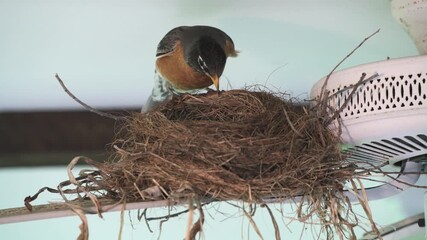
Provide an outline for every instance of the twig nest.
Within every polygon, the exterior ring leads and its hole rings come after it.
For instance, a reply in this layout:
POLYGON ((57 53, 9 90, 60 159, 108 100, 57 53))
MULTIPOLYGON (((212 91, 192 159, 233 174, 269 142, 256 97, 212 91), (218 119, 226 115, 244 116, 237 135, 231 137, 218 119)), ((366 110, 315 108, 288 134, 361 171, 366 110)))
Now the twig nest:
POLYGON ((339 138, 324 126, 324 121, 316 108, 299 105, 287 100, 282 96, 260 91, 233 90, 219 93, 211 93, 194 96, 188 95, 180 96, 146 114, 135 113, 127 119, 114 144, 116 148, 115 160, 99 166, 102 178, 102 187, 109 190, 117 198, 125 197, 129 201, 141 200, 141 197, 162 198, 179 198, 189 196, 195 196, 220 200, 239 200, 263 203, 263 199, 275 197, 281 199, 307 195, 320 199, 326 191, 343 189, 341 183, 350 178, 353 173, 346 170, 341 158, 339 146, 339 138), (147 194, 146 189, 151 189, 158 188, 161 194, 147 194))
MULTIPOLYGON (((64 199, 68 200, 65 195, 79 192, 90 198, 97 208, 98 214, 102 213, 98 199, 112 199, 119 202, 148 201, 164 199, 181 202, 190 199, 189 214, 193 212, 193 202, 197 205, 199 220, 195 222, 189 232, 189 239, 195 239, 204 221, 204 216, 201 202, 207 203, 211 200, 239 200, 265 206, 271 216, 275 231, 276 239, 280 239, 280 232, 275 219, 265 201, 281 201, 301 196, 300 201, 296 201, 296 214, 299 221, 310 223, 316 219, 329 240, 336 234, 342 239, 346 238, 355 239, 354 229, 358 224, 358 216, 353 212, 351 203, 343 190, 344 183, 348 181, 352 184, 353 191, 358 192, 357 187, 362 185, 356 171, 357 166, 345 162, 342 158, 340 148, 340 139, 326 127, 336 113, 329 107, 327 94, 310 106, 298 105, 280 95, 260 91, 234 90, 225 92, 204 94, 195 96, 185 95, 178 97, 146 114, 134 113, 122 121, 114 144, 113 158, 108 162, 98 163, 86 158, 81 159, 94 166, 96 170, 81 172, 77 178, 73 176, 72 169, 80 157, 75 158, 68 167, 68 173, 70 180, 60 183, 57 189, 43 188, 33 196, 25 199, 27 207, 44 190, 59 192, 64 199), (76 189, 63 189, 71 183, 76 189)), ((362 195, 358 199, 364 210, 373 230, 379 234, 371 215, 366 195, 362 187, 362 195)), ((255 224, 250 214, 243 207, 242 212, 255 224)), ((84 227, 85 219, 79 215, 82 219, 84 227)))

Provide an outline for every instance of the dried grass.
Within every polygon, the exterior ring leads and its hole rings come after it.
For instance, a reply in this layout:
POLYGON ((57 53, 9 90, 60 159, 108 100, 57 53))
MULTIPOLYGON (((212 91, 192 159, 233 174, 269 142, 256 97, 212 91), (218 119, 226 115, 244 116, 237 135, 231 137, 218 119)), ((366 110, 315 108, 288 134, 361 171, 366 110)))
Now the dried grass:
MULTIPOLYGON (((322 226, 321 234, 329 240, 336 236, 342 239, 355 239, 354 229, 358 224, 358 217, 354 213, 349 199, 345 196, 343 187, 346 182, 354 183, 352 179, 358 176, 356 165, 344 161, 340 149, 340 140, 336 132, 329 130, 328 126, 336 114, 327 103, 327 93, 311 105, 302 105, 292 101, 283 94, 274 94, 262 91, 233 90, 224 92, 195 95, 182 95, 146 114, 133 113, 122 121, 116 138, 112 145, 113 151, 111 159, 102 164, 83 157, 85 162, 97 168, 97 170, 81 172, 78 177, 73 177, 72 168, 83 158, 76 157, 70 164, 68 170, 69 180, 59 184, 58 191, 67 202, 67 194, 83 193, 83 198, 90 198, 95 205, 98 213, 101 217, 100 198, 114 199, 120 202, 150 201, 167 199, 173 202, 189 202, 190 213, 194 213, 194 208, 199 210, 199 218, 187 232, 187 239, 192 239, 203 230, 204 216, 201 202, 238 200, 249 203, 250 206, 259 204, 267 209, 272 218, 276 239, 281 237, 275 218, 265 203, 292 200, 298 204, 296 210, 299 221, 308 223, 316 221, 322 226)), ((378 232, 372 218, 367 201, 366 196, 362 195, 359 199, 374 231, 378 232)), ((246 210, 242 209, 261 238, 263 238, 250 214, 246 210)), ((35 196, 26 198, 27 208, 42 190, 56 191, 49 188, 43 188, 35 196)))
MULTIPOLYGON (((166 199, 174 200, 185 199, 206 199, 219 201, 240 200, 245 202, 262 204, 273 199, 279 202, 297 197, 302 199, 297 209, 299 221, 311 221, 313 217, 317 217, 325 228, 326 236, 354 236, 353 227, 357 225, 354 221, 350 203, 343 193, 343 184, 355 175, 355 166, 342 161, 339 137, 327 128, 330 120, 326 103, 320 101, 312 107, 295 104, 281 96, 261 91, 234 90, 195 96, 187 95, 177 97, 168 103, 146 114, 135 113, 125 120, 114 144, 115 150, 113 160, 97 165, 100 180, 95 181, 96 189, 108 190, 105 197, 130 201, 166 199)), ((189 239, 193 239, 198 230, 193 233, 189 239)))
MULTIPOLYGON (((297 198, 297 212, 298 220, 304 222, 312 222, 314 218, 323 226, 322 233, 329 239, 336 235, 342 239, 355 238, 353 228, 358 225, 357 216, 353 213, 350 202, 343 192, 344 183, 356 176, 356 165, 346 163, 341 156, 340 141, 339 137, 327 127, 331 120, 331 111, 326 100, 320 100, 311 106, 299 104, 286 99, 286 95, 279 95, 261 91, 234 90, 225 92, 196 95, 185 95, 176 97, 171 101, 146 114, 135 113, 126 118, 122 123, 116 139, 112 145, 114 150, 110 161, 98 163, 88 159, 83 160, 96 167, 96 171, 81 173, 79 177, 73 177, 72 170, 79 158, 73 159, 68 170, 70 180, 60 184, 59 191, 67 201, 67 194, 80 192, 93 201, 101 215, 98 198, 114 199, 121 202, 148 201, 166 199, 173 201, 190 201, 190 210, 197 203, 200 217, 188 232, 187 239, 193 239, 201 231, 204 220, 202 208, 199 202, 238 200, 263 206, 269 201, 281 202, 297 198), (75 189, 61 190, 68 185, 75 185, 75 189)), ((269 208, 267 207, 276 231, 276 238, 280 238, 280 233, 275 220, 269 208)), ((247 211, 243 209, 251 223, 255 224, 247 211)), ((367 203, 367 198, 360 201, 367 203)), ((34 200, 34 196, 26 204, 34 200)))
POLYGON ((233 200, 237 199, 250 202, 262 202, 266 198, 286 198, 304 195, 314 196, 330 188, 336 189, 343 182, 353 175, 353 170, 343 165, 339 144, 341 140, 324 126, 325 119, 319 117, 317 112, 302 106, 297 106, 270 93, 233 90, 218 94, 214 93, 205 95, 177 97, 167 104, 147 114, 136 113, 127 119, 114 144, 117 150, 113 161, 98 166, 106 189, 116 189, 117 198, 126 197, 128 201, 141 200, 141 195, 135 185, 141 190, 157 186, 163 188, 168 198, 181 198, 190 193, 203 198, 212 198, 218 200, 233 200))

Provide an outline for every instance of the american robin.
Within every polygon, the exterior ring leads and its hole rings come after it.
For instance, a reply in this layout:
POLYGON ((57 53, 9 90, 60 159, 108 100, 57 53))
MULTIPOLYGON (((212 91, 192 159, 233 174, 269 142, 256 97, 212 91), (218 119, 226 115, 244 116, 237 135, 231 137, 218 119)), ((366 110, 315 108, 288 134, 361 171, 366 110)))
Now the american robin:
POLYGON ((158 104, 171 99, 174 94, 188 93, 192 94, 213 84, 218 92, 219 88, 219 79, 223 72, 226 63, 227 57, 236 57, 238 53, 235 49, 232 39, 224 32, 219 29, 208 26, 181 26, 173 29, 167 33, 159 43, 157 47, 155 75, 155 84, 151 94, 146 103, 143 107, 142 112, 146 112, 158 104))

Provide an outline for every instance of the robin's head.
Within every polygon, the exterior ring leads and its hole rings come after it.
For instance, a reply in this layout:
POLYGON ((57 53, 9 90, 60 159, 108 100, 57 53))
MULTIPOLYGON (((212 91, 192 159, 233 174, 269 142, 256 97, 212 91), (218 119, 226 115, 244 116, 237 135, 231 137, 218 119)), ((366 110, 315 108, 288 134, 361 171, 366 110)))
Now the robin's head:
POLYGON ((216 89, 219 90, 219 78, 222 74, 225 67, 227 57, 225 51, 221 46, 214 38, 208 37, 201 37, 194 40, 188 47, 186 53, 186 60, 190 67, 194 69, 198 72, 204 74, 209 77, 212 81, 216 89))

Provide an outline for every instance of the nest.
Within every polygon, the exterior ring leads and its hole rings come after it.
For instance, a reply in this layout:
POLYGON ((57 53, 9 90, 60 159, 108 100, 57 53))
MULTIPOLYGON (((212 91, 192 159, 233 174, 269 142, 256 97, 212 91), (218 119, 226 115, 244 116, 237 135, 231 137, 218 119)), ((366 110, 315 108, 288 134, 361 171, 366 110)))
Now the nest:
POLYGON ((187 95, 177 98, 147 114, 133 114, 126 122, 114 144, 116 147, 115 160, 100 167, 103 183, 107 189, 117 189, 118 198, 125 197, 130 201, 141 200, 141 194, 135 189, 134 182, 142 190, 154 186, 161 187, 163 195, 174 198, 179 198, 191 193, 203 198, 221 200, 241 200, 249 202, 262 202, 267 198, 276 198, 281 199, 306 195, 315 195, 332 187, 336 190, 337 182, 344 182, 352 175, 351 171, 343 170, 340 147, 340 139, 324 126, 324 119, 320 118, 316 112, 269 93, 235 90, 196 96, 187 95))
POLYGON ((328 238, 336 234, 342 237, 354 236, 353 228, 357 225, 357 219, 351 209, 351 205, 343 193, 344 183, 351 180, 356 174, 355 166, 344 161, 341 155, 340 140, 338 136, 327 128, 331 114, 325 101, 319 101, 310 106, 296 103, 284 96, 261 91, 233 90, 219 93, 211 93, 194 96, 190 95, 180 96, 146 114, 134 113, 123 121, 113 145, 114 149, 112 160, 103 163, 87 162, 95 166, 97 170, 73 180, 79 191, 91 195, 92 200, 99 198, 109 198, 128 202, 166 199, 174 201, 189 199, 200 201, 218 201, 239 200, 254 204, 263 204, 273 201, 280 202, 289 199, 300 198, 297 210, 298 220, 303 221, 316 217, 325 228, 328 238))

